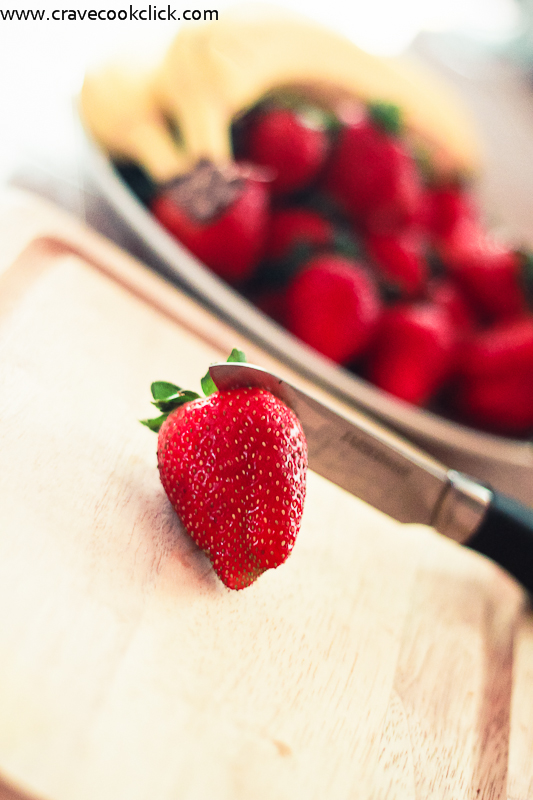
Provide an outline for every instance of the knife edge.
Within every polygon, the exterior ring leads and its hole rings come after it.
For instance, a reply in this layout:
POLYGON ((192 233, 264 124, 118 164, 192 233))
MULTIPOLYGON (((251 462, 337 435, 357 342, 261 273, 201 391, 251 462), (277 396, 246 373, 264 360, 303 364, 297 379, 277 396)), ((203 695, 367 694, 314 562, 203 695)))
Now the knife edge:
POLYGON ((211 376, 219 389, 241 388, 254 386, 268 390, 292 408, 300 420, 307 440, 310 468, 376 508, 401 522, 413 522, 431 525, 449 487, 448 470, 434 459, 355 409, 350 411, 349 417, 340 414, 294 386, 260 367, 242 363, 223 363, 210 366, 211 376))
POLYGON ((399 521, 432 525, 435 530, 493 560, 517 579, 529 593, 533 593, 533 510, 484 486, 467 476, 447 468, 415 446, 355 409, 340 414, 304 392, 263 369, 249 364, 224 363, 210 367, 211 376, 219 389, 224 390, 256 386, 271 392, 292 408, 299 418, 308 442, 310 468, 399 521))

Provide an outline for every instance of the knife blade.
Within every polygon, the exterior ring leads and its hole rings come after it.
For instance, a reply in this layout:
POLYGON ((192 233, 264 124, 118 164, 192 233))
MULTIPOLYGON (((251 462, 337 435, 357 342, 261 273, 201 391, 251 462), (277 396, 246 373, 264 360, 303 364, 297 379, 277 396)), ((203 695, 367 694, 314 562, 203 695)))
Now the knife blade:
POLYGON ((297 414, 308 442, 309 468, 402 523, 420 523, 432 526, 440 533, 489 557, 513 574, 529 592, 533 592, 533 510, 440 463, 422 450, 357 409, 347 409, 343 415, 275 375, 255 365, 225 362, 210 366, 210 375, 220 391, 249 387, 262 388, 277 396, 297 414))

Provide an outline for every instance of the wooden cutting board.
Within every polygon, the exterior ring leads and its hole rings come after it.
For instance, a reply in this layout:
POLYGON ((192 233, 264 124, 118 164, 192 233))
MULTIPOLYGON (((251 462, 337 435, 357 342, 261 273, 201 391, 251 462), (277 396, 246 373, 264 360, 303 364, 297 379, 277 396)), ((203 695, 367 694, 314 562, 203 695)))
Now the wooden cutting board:
POLYGON ((195 389, 209 362, 225 358, 233 346, 242 346, 250 359, 309 389, 305 382, 123 252, 40 200, 12 192, 2 199, 0 213, 0 773, 5 778, 0 800, 28 797, 54 800, 388 800, 533 799, 533 621, 520 590, 499 568, 421 526, 401 526, 311 472, 302 530, 289 561, 242 592, 227 591, 214 576, 208 561, 183 531, 160 486, 156 466, 156 437, 137 421, 150 413, 149 384, 163 378, 195 389))

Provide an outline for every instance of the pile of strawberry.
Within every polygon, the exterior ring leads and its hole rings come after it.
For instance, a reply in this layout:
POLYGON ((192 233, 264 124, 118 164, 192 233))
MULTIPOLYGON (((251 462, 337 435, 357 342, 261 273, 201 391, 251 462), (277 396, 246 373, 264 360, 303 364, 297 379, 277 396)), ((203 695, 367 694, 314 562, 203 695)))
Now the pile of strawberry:
POLYGON ((337 117, 302 102, 265 101, 234 124, 235 166, 224 172, 203 161, 188 176, 156 190, 149 204, 158 220, 207 265, 308 345, 398 398, 488 431, 522 437, 533 431, 533 317, 528 305, 533 288, 532 258, 496 239, 484 227, 470 188, 460 176, 444 181, 437 177, 428 158, 415 151, 396 107, 385 104, 350 107, 337 117))

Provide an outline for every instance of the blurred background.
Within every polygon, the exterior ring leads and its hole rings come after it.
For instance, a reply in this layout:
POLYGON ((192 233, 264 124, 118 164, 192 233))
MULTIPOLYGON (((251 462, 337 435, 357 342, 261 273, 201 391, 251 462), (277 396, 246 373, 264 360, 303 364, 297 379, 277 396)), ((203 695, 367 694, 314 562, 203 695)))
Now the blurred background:
MULTIPOLYGON (((533 205, 530 201, 530 188, 533 184, 533 81, 530 75, 533 63, 533 0, 395 0, 361 0, 348 4, 339 0, 309 3, 302 0, 283 0, 282 7, 303 13, 343 33, 364 49, 378 54, 391 55, 405 54, 423 61, 450 82, 462 96, 477 121, 484 147, 486 167, 478 190, 488 218, 516 240, 533 239, 533 205)), ((81 135, 76 119, 75 100, 87 66, 127 49, 145 54, 162 49, 175 33, 180 22, 144 21, 53 21, 50 16, 58 0, 3 0, 0 18, 0 182, 13 182, 46 195, 83 217, 87 214, 87 188, 83 178, 84 162, 81 135), (45 10, 44 21, 5 19, 6 11, 26 11, 45 10)), ((221 13, 233 3, 223 0, 207 3, 191 0, 185 5, 173 4, 178 16, 184 8, 215 8, 221 13)), ((68 9, 129 8, 129 3, 94 4, 92 0, 75 3, 69 0, 68 9)), ((141 9, 149 4, 140 1, 132 6, 141 9)))

